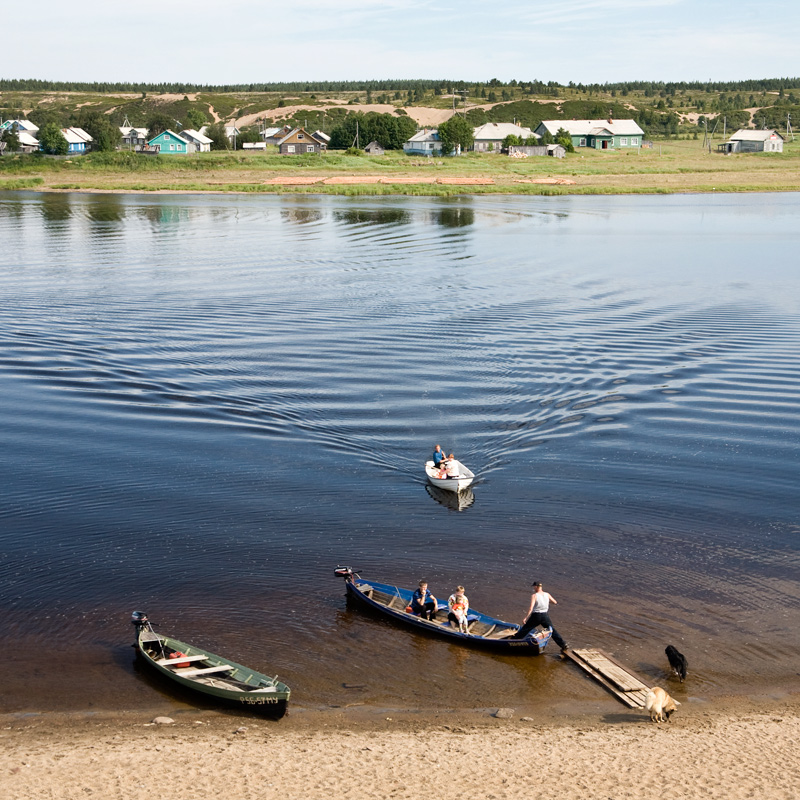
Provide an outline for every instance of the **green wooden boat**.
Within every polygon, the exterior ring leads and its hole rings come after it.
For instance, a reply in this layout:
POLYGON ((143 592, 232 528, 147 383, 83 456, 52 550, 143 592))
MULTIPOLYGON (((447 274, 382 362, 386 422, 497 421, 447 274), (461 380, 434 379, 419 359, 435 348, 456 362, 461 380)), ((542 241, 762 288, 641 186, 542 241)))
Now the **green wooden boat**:
POLYGON ((136 629, 136 646, 138 654, 150 665, 162 675, 188 689, 215 698, 223 703, 246 707, 270 716, 281 717, 285 714, 290 694, 289 687, 278 680, 197 647, 168 636, 156 633, 144 612, 134 611, 131 620, 136 629))

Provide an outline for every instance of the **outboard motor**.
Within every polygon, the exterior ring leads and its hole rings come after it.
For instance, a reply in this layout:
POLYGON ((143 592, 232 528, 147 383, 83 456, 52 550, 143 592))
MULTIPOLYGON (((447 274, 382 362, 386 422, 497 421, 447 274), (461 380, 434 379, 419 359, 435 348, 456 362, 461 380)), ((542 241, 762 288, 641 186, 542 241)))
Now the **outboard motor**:
POLYGON ((354 578, 356 575, 355 571, 349 567, 345 567, 337 566, 333 573, 339 577, 346 579, 346 581, 353 582, 354 578))
POLYGON ((146 613, 139 611, 133 611, 131 618, 131 623, 135 626, 137 639, 140 632, 144 628, 151 627, 146 613))

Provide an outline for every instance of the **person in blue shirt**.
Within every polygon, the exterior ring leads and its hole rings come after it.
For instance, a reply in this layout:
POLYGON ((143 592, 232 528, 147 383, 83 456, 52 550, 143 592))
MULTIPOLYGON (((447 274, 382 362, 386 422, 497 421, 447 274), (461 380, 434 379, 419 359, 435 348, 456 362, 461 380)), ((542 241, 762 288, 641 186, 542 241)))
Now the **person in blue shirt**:
POLYGON ((433 456, 434 467, 440 467, 441 463, 446 457, 445 452, 441 448, 440 444, 436 444, 434 449, 433 456))
POLYGON ((428 583, 422 579, 419 583, 419 588, 414 591, 411 602, 411 613, 429 620, 434 619, 437 609, 437 600, 428 589, 428 583))

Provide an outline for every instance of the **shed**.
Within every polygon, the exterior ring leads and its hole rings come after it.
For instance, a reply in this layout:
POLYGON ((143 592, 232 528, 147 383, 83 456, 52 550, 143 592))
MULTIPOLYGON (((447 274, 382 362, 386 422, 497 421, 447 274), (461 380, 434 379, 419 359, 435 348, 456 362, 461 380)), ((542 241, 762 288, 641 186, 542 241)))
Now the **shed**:
POLYGON ((181 132, 180 136, 184 139, 195 145, 196 152, 210 152, 211 149, 212 139, 201 133, 193 129, 185 129, 181 132))
POLYGON ((773 129, 761 130, 754 130, 740 129, 733 134, 728 141, 717 146, 718 151, 727 154, 741 152, 783 152, 784 137, 773 129))
POLYGON ((370 155, 382 155, 385 153, 385 149, 376 141, 372 141, 364 148, 365 152, 370 155))

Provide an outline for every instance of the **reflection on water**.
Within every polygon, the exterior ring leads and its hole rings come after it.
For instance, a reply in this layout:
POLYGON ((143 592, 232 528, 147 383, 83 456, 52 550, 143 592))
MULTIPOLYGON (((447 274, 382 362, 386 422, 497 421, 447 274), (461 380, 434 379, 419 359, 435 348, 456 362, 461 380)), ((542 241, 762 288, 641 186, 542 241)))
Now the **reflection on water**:
POLYGON ((800 280, 791 257, 798 247, 798 195, 640 198, 487 198, 173 197, 0 193, 0 230, 5 256, 0 276, 0 482, 0 637, 14 641, 18 669, 0 688, 0 709, 152 703, 153 692, 130 671, 128 617, 138 607, 183 639, 287 678, 298 704, 341 704, 343 683, 363 684, 363 703, 435 706, 547 704, 565 696, 596 698, 595 688, 578 685, 556 659, 517 659, 474 653, 350 611, 331 568, 349 562, 367 577, 408 586, 425 576, 440 595, 463 583, 475 608, 516 621, 528 607, 531 578, 540 577, 558 600, 556 625, 571 643, 605 648, 655 681, 664 679, 664 645, 673 641, 693 664, 692 694, 704 695, 794 681, 800 642, 796 495, 800 433, 800 280), (482 476, 476 494, 421 490, 420 462, 443 440, 482 476), (409 701, 407 664, 431 677, 409 701), (41 663, 41 648, 60 651, 59 664, 41 663), (97 668, 83 681, 87 653, 97 668), (65 697, 64 676, 77 689, 65 697))
POLYGON ((426 483, 425 488, 429 495, 436 501, 442 505, 452 510, 459 511, 466 509, 473 505, 475 501, 475 496, 473 490, 469 487, 459 492, 452 492, 444 490, 434 486, 430 483, 426 483))

